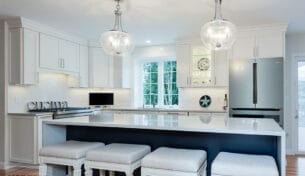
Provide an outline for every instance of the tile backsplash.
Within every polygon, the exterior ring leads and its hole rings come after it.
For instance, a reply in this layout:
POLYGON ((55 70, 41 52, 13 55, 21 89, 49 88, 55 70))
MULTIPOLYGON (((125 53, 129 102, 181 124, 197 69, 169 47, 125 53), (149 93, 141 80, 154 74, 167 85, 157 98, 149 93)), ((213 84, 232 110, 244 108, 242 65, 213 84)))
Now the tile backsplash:
POLYGON ((227 89, 223 88, 181 88, 183 89, 179 89, 179 108, 181 109, 200 110, 217 111, 221 111, 223 110, 225 94, 227 94, 227 89), (208 95, 211 97, 212 101, 209 107, 205 108, 202 108, 199 103, 199 99, 204 95, 208 95))
POLYGON ((32 86, 9 86, 8 91, 8 112, 27 112, 27 103, 31 101, 68 101, 70 106, 88 106, 88 94, 90 91, 99 92, 114 92, 114 107, 129 107, 131 98, 129 89, 81 89, 69 88, 67 84, 67 76, 62 74, 46 73, 41 73, 39 76, 39 84, 32 86))

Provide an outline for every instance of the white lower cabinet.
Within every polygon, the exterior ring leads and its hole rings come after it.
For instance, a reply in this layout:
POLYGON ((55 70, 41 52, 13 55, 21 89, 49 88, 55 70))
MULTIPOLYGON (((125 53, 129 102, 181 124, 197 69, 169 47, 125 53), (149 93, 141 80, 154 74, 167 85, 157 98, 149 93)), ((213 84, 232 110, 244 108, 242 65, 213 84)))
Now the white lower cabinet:
POLYGON ((39 150, 41 149, 43 141, 42 136, 42 121, 46 119, 52 119, 51 114, 50 116, 20 115, 9 115, 9 158, 11 162, 17 162, 31 164, 39 164, 39 150))

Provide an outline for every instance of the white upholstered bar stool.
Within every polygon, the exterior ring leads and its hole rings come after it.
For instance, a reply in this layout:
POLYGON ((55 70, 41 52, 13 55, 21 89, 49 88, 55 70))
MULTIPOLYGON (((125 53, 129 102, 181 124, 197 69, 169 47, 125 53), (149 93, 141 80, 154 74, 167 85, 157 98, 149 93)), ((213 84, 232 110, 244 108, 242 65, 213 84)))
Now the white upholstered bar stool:
POLYGON ((141 159, 145 156, 151 152, 150 146, 144 145, 129 144, 125 144, 113 143, 88 152, 86 156, 85 164, 86 176, 92 176, 92 169, 100 169, 100 174, 104 175, 104 171, 110 171, 110 175, 114 175, 114 171, 123 172, 128 176, 132 176, 135 169, 139 168, 141 165, 141 159))
POLYGON ((42 176, 53 175, 47 173, 47 165, 51 164, 52 165, 61 165, 68 166, 69 175, 77 176, 81 176, 81 168, 84 162, 86 154, 89 150, 104 146, 104 144, 99 142, 89 142, 71 141, 67 141, 66 143, 48 146, 41 149, 39 155, 40 162, 39 171, 39 175, 42 176))
POLYGON ((161 147, 159 148, 142 159, 141 170, 141 176, 206 176, 207 156, 206 152, 202 150, 179 149, 173 148, 161 147))
POLYGON ((217 156, 212 163, 212 167, 211 174, 213 176, 229 176, 227 175, 234 176, 279 176, 279 172, 278 171, 277 166, 273 157, 264 155, 255 155, 243 154, 223 152, 220 152, 217 156))

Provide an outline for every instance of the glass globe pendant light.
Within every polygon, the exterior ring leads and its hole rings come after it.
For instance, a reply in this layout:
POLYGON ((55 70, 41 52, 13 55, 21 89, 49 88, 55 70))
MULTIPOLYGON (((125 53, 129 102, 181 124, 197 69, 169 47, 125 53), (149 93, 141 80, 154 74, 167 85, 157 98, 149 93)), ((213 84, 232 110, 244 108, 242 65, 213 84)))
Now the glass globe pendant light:
POLYGON ((114 12, 115 14, 115 23, 113 29, 109 31, 105 32, 101 35, 100 41, 104 50, 106 54, 114 56, 121 56, 132 52, 134 48, 134 45, 132 37, 128 33, 123 30, 122 25, 122 21, 121 19, 122 13, 120 9, 120 1, 122 0, 114 0, 117 2, 116 9, 114 12))
POLYGON ((232 23, 224 19, 223 18, 221 12, 221 6, 222 0, 215 0, 215 14, 214 19, 204 25, 201 29, 200 36, 201 34, 201 39, 204 45, 208 48, 214 50, 223 50, 230 49, 234 43, 236 38, 236 26, 232 23))

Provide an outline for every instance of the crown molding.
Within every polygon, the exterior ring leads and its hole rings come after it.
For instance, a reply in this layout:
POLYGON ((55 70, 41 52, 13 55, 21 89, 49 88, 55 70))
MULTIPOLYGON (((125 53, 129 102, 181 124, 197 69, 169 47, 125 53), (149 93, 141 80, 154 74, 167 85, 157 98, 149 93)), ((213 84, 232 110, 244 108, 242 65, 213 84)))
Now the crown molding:
MULTIPOLYGON (((285 33, 287 32, 288 24, 286 23, 277 23, 273 24, 265 24, 261 25, 245 26, 238 26, 237 29, 237 35, 239 35, 243 33, 250 32, 269 31, 277 31, 285 33)), ((185 37, 177 39, 176 42, 177 45, 186 44, 194 44, 192 43, 198 44, 196 43, 201 44, 201 41, 200 36, 198 31, 198 34, 185 37)))
POLYGON ((77 43, 83 45, 87 46, 88 45, 88 41, 87 40, 80 37, 75 36, 70 34, 65 33, 59 30, 43 24, 37 22, 23 17, 8 17, 4 20, 8 23, 10 29, 15 28, 25 28, 42 33, 53 36, 60 39, 66 40, 77 43))

